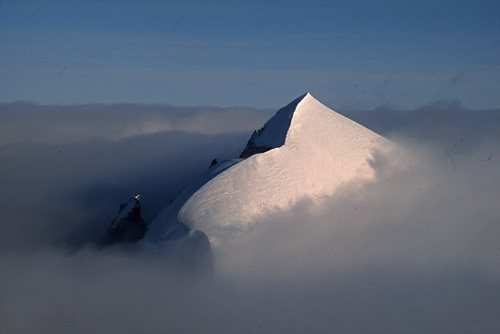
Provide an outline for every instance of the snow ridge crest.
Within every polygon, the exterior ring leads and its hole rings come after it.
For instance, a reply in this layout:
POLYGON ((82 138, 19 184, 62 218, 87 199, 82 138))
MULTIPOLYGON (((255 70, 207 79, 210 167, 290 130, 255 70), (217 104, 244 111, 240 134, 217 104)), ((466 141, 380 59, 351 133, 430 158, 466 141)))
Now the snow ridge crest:
POLYGON ((240 155, 239 159, 245 159, 255 154, 266 152, 270 150, 284 145, 287 134, 295 111, 299 103, 307 96, 311 96, 308 92, 293 101, 284 107, 278 110, 274 116, 266 122, 261 129, 254 131, 245 148, 240 155))

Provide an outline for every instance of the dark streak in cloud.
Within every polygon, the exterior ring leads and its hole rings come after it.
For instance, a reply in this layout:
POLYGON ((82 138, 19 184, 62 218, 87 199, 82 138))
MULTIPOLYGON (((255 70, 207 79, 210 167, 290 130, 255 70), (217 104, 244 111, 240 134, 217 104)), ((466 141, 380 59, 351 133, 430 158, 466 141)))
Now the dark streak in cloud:
POLYGON ((449 88, 453 87, 466 75, 466 71, 461 71, 457 73, 457 74, 452 77, 449 83, 449 88))
POLYGON ((58 76, 62 76, 66 70, 67 67, 65 65, 62 70, 59 74, 58 76))

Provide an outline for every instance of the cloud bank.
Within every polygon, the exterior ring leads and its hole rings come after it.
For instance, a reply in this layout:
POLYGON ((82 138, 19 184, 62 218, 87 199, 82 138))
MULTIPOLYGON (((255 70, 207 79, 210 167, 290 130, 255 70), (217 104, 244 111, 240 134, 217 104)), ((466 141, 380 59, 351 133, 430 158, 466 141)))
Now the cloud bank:
POLYGON ((370 184, 348 184, 332 198, 302 202, 287 212, 270 212, 249 235, 213 250, 214 270, 212 277, 183 271, 170 255, 152 255, 149 250, 102 249, 94 245, 116 214, 120 202, 140 191, 145 218, 150 220, 195 175, 208 167, 211 159, 237 157, 253 129, 260 127, 272 113, 252 110, 184 109, 178 112, 157 106, 87 106, 49 107, 2 105, 1 170, 1 276, 0 333, 86 333, 90 332, 123 333, 209 333, 232 332, 265 333, 287 332, 398 333, 496 333, 500 328, 500 182, 500 111, 468 111, 456 103, 439 102, 409 112, 385 108, 369 111, 351 111, 344 114, 390 138, 407 153, 377 157, 373 162, 378 178, 370 184))

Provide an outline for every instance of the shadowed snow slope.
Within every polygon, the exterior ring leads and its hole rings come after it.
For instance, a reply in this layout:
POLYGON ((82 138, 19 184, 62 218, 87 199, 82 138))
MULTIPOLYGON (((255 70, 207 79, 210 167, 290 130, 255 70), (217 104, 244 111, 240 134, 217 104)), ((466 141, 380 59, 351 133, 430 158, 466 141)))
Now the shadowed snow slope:
POLYGON ((306 94, 278 111, 260 131, 254 133, 241 157, 248 157, 219 173, 207 173, 206 183, 195 191, 192 187, 188 187, 189 197, 185 194, 177 199, 182 202, 165 209, 151 224, 146 240, 153 242, 163 239, 168 232, 168 228, 174 219, 192 229, 200 230, 207 234, 212 244, 216 244, 249 230, 263 216, 274 209, 285 209, 305 198, 315 199, 333 195, 340 185, 348 181, 373 179, 375 173, 369 163, 373 156, 374 151, 386 149, 392 145, 389 141, 351 120, 337 113, 323 105, 310 95, 306 94), (248 146, 263 148, 252 153, 248 146))

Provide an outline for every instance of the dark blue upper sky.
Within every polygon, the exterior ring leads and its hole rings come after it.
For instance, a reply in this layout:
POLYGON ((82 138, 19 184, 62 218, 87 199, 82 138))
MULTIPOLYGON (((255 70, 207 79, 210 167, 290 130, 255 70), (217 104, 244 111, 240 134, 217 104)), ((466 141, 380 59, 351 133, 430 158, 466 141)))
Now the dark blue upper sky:
POLYGON ((70 0, 24 1, 2 0, 0 18, 0 103, 21 100, 51 104, 136 102, 187 105, 278 107, 308 91, 333 108, 372 108, 387 103, 410 109, 440 99, 458 99, 468 108, 487 109, 500 107, 500 1, 450 1, 365 1, 144 1, 70 0))

